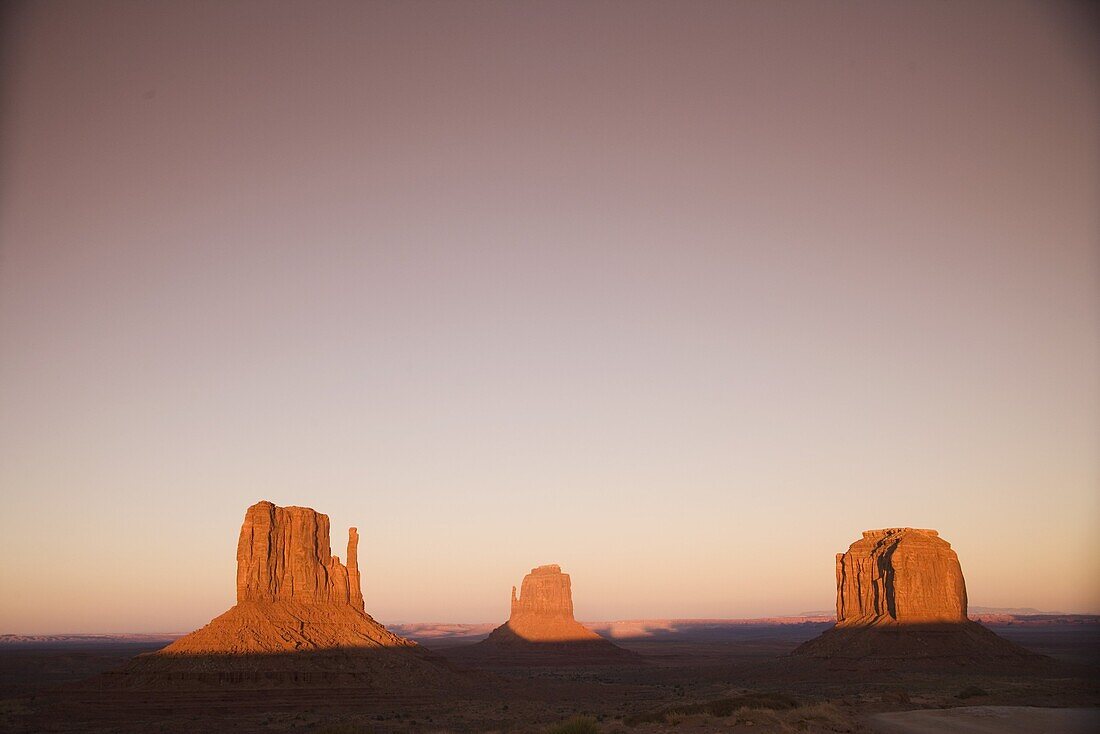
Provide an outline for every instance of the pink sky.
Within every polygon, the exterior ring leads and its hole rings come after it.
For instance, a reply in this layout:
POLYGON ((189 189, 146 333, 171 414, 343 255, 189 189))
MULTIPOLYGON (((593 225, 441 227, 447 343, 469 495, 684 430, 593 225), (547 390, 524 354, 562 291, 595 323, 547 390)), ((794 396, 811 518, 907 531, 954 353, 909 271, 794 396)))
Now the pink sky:
POLYGON ((1095 18, 1084 4, 1003 1, 942 3, 47 2, 12 6, 4 23, 0 140, 0 632, 189 631, 233 604, 236 535, 246 507, 259 499, 313 507, 332 516, 335 548, 357 524, 367 610, 384 621, 492 621, 506 618, 511 586, 536 564, 559 563, 572 576, 579 619, 765 616, 833 607, 833 558, 866 529, 902 525, 937 528, 959 553, 973 604, 1100 612, 1100 67, 1095 18))

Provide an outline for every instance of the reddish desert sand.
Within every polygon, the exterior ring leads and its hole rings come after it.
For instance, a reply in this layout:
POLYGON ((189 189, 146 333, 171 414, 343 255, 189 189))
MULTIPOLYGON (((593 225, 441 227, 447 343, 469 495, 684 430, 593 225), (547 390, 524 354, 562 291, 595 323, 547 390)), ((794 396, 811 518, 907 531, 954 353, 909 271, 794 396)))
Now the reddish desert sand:
POLYGON ((1100 708, 1048 708, 1009 706, 975 706, 933 711, 908 711, 877 714, 869 717, 868 724, 873 731, 883 734, 1093 734, 1100 731, 1100 708))

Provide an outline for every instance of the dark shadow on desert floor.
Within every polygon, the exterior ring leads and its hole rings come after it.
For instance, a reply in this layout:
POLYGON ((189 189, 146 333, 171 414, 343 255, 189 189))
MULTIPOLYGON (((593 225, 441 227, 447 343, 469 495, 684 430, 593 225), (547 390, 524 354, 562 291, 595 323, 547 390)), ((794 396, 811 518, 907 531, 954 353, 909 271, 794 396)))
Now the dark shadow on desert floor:
POLYGON ((968 706, 1094 707, 1100 704, 1100 668, 1081 652, 1100 640, 1100 619, 1089 623, 1001 626, 994 631, 1055 658, 1037 669, 999 670, 956 665, 912 667, 901 662, 839 669, 831 662, 790 655, 799 645, 821 633, 823 625, 683 625, 680 632, 614 641, 637 656, 638 664, 478 666, 454 646, 423 650, 418 658, 440 673, 435 685, 425 685, 422 666, 416 665, 418 683, 409 684, 405 653, 354 651, 240 657, 228 666, 221 656, 185 657, 174 678, 141 659, 120 666, 126 656, 140 648, 105 644, 63 649, 0 649, 0 731, 26 732, 195 731, 440 732, 543 731, 574 716, 590 717, 599 731, 870 731, 869 716, 893 711, 968 706))

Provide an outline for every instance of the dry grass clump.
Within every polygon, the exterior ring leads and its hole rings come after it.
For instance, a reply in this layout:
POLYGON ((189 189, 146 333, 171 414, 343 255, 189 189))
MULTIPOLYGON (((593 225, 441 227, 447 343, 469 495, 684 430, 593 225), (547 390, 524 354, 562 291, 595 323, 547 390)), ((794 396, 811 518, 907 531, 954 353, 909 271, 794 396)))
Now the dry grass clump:
POLYGON ((787 734, 839 734, 859 731, 856 722, 848 713, 833 703, 822 703, 802 705, 782 694, 749 694, 744 696, 673 707, 633 717, 625 723, 634 726, 641 724, 659 724, 665 732, 664 727, 688 727, 692 732, 703 726, 709 732, 717 717, 725 720, 721 722, 723 727, 742 731, 741 727, 755 727, 757 731, 787 734), (733 707, 740 698, 750 704, 733 707))
POLYGON ((547 730, 547 734, 599 734, 599 729, 595 720, 588 717, 574 717, 547 730))
POLYGON ((832 703, 819 703, 784 711, 766 710, 754 710, 745 709, 737 712, 735 723, 765 727, 765 731, 772 732, 810 734, 838 734, 856 731, 856 725, 850 716, 832 703))
POLYGON ((647 723, 677 723, 687 716, 704 715, 715 717, 728 717, 742 710, 790 710, 798 707, 798 702, 791 697, 780 693, 749 693, 700 703, 680 704, 654 711, 637 714, 628 718, 625 723, 632 725, 647 723))

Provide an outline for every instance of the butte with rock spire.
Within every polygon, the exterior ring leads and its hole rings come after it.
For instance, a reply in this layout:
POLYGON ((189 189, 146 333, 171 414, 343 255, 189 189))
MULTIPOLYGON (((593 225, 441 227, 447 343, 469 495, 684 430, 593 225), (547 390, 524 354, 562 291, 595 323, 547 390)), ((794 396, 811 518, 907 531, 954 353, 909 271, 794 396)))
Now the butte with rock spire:
POLYGON ((582 625, 574 616, 571 579, 557 564, 537 566, 523 578, 518 594, 516 588, 512 588, 510 617, 507 622, 493 630, 485 640, 461 650, 454 649, 455 657, 502 665, 521 664, 525 665, 596 664, 637 663, 641 659, 636 654, 621 648, 582 625))
POLYGON ((373 687, 454 685, 457 677, 448 665, 412 641, 392 633, 365 612, 358 561, 358 533, 355 527, 349 530, 346 565, 329 550, 329 517, 306 507, 280 507, 263 500, 247 509, 237 544, 236 604, 211 622, 154 653, 140 656, 110 677, 121 683, 194 683, 331 684, 348 683, 373 687))

